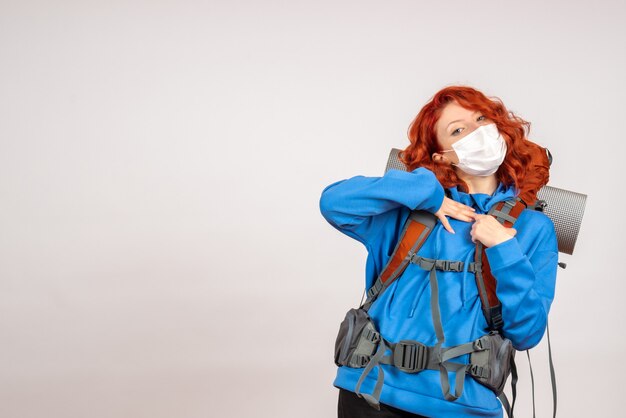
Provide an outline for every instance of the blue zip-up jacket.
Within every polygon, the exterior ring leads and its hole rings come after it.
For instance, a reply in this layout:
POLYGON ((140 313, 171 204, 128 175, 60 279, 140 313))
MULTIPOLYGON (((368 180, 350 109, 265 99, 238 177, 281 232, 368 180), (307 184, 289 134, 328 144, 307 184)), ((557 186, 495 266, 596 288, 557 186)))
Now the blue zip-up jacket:
MULTIPOLYGON (((357 176, 331 184, 323 190, 320 200, 320 212, 333 227, 364 244, 368 252, 366 267, 366 289, 372 285, 391 256, 410 211, 417 208, 435 213, 443 203, 444 189, 431 171, 425 168, 419 168, 411 172, 388 170, 383 177, 357 176)), ((552 221, 541 212, 526 209, 520 215, 515 225, 517 232, 515 237, 485 250, 492 272, 497 281, 496 292, 502 304, 503 332, 517 350, 525 350, 538 344, 544 334, 548 313, 554 294, 558 256, 556 233, 552 221)), ((414 413, 431 417, 502 417, 502 407, 493 392, 467 375, 462 396, 456 401, 444 400, 438 370, 425 370, 413 374, 403 372, 390 365, 380 365, 385 373, 380 402, 414 413)), ((410 263, 401 276, 392 283, 371 306, 369 314, 380 333, 387 341, 416 340, 432 347, 437 342, 430 307, 429 273, 416 265, 410 263)), ((486 334, 487 327, 473 273, 437 271, 441 314, 445 337, 444 348, 472 341, 486 334)), ((455 234, 448 233, 439 221, 419 252, 423 257, 464 261, 467 265, 474 259, 475 247, 470 235, 472 223, 449 219, 455 234)), ((448 190, 452 199, 472 207, 480 214, 485 214, 495 203, 515 197, 516 189, 500 184, 492 195, 463 193, 455 187, 448 190)), ((353 391, 364 369, 338 367, 334 386, 353 391)), ((373 393, 377 372, 375 368, 366 378, 361 388, 361 393, 373 393)), ((468 363, 469 354, 453 360, 468 363)))

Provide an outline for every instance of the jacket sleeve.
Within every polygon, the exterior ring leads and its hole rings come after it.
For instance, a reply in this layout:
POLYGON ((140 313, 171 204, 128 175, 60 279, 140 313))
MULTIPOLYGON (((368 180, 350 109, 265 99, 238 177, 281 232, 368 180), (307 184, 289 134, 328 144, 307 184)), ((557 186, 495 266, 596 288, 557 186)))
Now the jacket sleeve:
POLYGON ((486 249, 491 271, 497 281, 496 292, 502 304, 502 312, 504 324, 503 331, 504 335, 511 340, 516 350, 525 350, 533 347, 541 341, 547 324, 547 317, 554 295, 558 261, 558 249, 556 235, 552 221, 543 214, 535 213, 537 222, 527 223, 524 228, 532 231, 523 237, 532 241, 521 244, 516 237, 486 249), (526 255, 521 248, 528 248, 526 255))
POLYGON ((373 177, 357 176, 331 184, 322 191, 320 202, 320 210, 324 218, 334 227, 343 233, 361 242, 368 248, 381 228, 388 220, 382 215, 403 206, 413 209, 427 210, 434 213, 440 208, 444 197, 444 190, 434 174, 428 169, 421 167, 409 172, 392 169, 387 171, 383 177, 373 177))

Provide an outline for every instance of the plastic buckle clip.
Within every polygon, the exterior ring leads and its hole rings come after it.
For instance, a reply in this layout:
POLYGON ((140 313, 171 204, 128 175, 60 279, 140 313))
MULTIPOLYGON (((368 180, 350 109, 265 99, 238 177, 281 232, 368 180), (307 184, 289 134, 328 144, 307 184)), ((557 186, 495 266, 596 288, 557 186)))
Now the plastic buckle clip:
POLYGON ((427 347, 420 342, 407 340, 409 341, 401 341, 397 343, 394 349, 393 356, 394 366, 407 373, 415 373, 425 369, 428 361, 427 354, 427 347))
POLYGON ((459 272, 463 271, 463 262, 461 261, 439 260, 436 260, 436 269, 443 271, 448 271, 459 272))
POLYGON ((463 262, 461 261, 449 261, 448 264, 448 268, 450 271, 459 272, 463 271, 463 262))

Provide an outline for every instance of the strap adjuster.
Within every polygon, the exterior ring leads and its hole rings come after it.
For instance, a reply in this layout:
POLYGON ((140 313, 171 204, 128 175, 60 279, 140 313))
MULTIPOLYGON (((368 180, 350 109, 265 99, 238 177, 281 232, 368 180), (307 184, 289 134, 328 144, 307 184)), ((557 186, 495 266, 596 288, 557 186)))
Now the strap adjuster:
POLYGON ((489 374, 489 370, 487 367, 479 366, 475 364, 468 364, 467 368, 467 372, 473 376, 483 378, 489 378, 490 372, 489 374))
POLYGON ((443 271, 462 272, 464 267, 464 262, 460 261, 454 261, 441 259, 431 260, 434 261, 435 266, 434 268, 438 270, 443 271))
POLYGON ((428 348, 420 342, 407 340, 405 341, 401 341, 396 344, 393 351, 393 360, 394 366, 408 373, 415 373, 425 369, 428 362, 428 348))
POLYGON ((488 324, 491 330, 501 330, 504 324, 502 313, 502 309, 501 305, 497 305, 490 308, 489 312, 491 319, 491 324, 488 324))
POLYGON ((488 336, 484 336, 477 339, 472 343, 472 347, 475 352, 483 351, 491 348, 491 345, 490 340, 488 336))
POLYGON ((351 368, 353 364, 357 367, 361 368, 366 366, 370 361, 372 356, 360 354, 356 354, 352 356, 352 361, 350 362, 351 368))
POLYGON ((377 343, 381 340, 380 335, 379 333, 371 329, 367 329, 363 335, 364 338, 373 343, 377 343))

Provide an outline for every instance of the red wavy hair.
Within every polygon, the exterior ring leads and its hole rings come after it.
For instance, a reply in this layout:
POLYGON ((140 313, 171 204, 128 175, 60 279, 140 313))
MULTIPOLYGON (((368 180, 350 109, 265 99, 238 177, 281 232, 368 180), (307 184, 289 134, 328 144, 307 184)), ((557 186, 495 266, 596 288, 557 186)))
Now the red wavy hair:
MULTIPOLYGON (((530 123, 508 111, 500 99, 496 97, 488 97, 476 89, 466 86, 449 86, 436 93, 431 100, 421 110, 409 126, 407 134, 411 144, 400 153, 399 158, 411 171, 418 167, 426 167, 434 173, 443 187, 448 188, 458 186, 460 190, 468 192, 468 185, 458 177, 453 167, 444 162, 435 162, 432 158, 433 153, 440 151, 435 131, 435 124, 439 119, 443 109, 447 104, 454 102, 470 111, 479 111, 487 118, 494 122, 507 144, 506 157, 496 173, 497 180, 508 186, 514 185, 517 190, 521 190, 532 167, 531 161, 540 147, 526 138, 530 130, 530 123)), ((535 177, 534 182, 546 185, 548 178, 547 170, 542 170, 539 174, 531 173, 535 177)))

